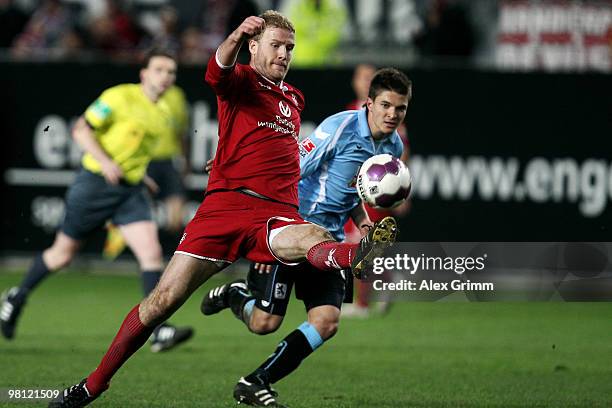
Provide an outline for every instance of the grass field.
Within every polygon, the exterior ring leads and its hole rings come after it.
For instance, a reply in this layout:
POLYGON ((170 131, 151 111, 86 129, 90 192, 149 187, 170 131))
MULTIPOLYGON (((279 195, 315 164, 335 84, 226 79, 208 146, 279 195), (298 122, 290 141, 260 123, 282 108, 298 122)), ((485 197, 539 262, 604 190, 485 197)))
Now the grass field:
MULTIPOLYGON (((612 304, 578 303, 438 303, 398 303, 385 318, 343 321, 337 336, 314 354, 292 375, 277 384, 281 401, 294 408, 504 407, 612 407, 612 304)), ((128 310, 135 304, 140 295, 140 284, 135 276, 110 276, 69 273, 52 277, 31 297, 13 343, 0 339, 0 388, 60 388, 78 381, 95 368, 128 310)), ((205 289, 200 289, 172 320, 175 324, 195 326, 197 333, 192 340, 177 350, 162 354, 153 354, 147 348, 140 351, 117 373, 110 390, 93 406, 118 407, 235 407, 231 392, 236 380, 254 368, 273 351, 278 341, 305 319, 301 303, 293 301, 283 327, 276 334, 260 337, 250 334, 227 312, 206 318, 199 314, 199 303, 205 289)), ((0 272, 0 289, 16 284, 21 278, 20 274, 0 272)), ((7 407, 31 406, 35 404, 0 402, 7 407)))

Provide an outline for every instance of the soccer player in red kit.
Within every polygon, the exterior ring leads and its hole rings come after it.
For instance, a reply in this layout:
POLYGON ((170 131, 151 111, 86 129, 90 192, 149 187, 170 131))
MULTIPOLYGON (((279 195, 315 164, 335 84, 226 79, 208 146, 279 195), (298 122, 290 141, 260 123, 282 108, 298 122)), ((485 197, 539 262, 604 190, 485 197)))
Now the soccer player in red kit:
POLYGON ((218 95, 219 142, 205 197, 196 214, 186 228, 181 241, 154 291, 128 314, 99 366, 87 378, 63 391, 48 407, 79 407, 87 405, 108 388, 112 377, 127 359, 144 344, 157 324, 166 320, 210 277, 241 257, 257 262, 295 264, 306 260, 320 270, 335 271, 350 268, 358 278, 370 269, 373 258, 381 255, 385 247, 396 239, 396 222, 390 216, 374 226, 359 244, 337 243, 323 227, 306 222, 299 217, 297 185, 300 175, 298 141, 300 121, 299 114, 305 105, 302 93, 283 81, 291 61, 294 44, 294 29, 290 21, 277 12, 267 11, 258 17, 250 16, 226 38, 208 64, 206 80, 218 95), (251 57, 249 65, 236 64, 236 58, 241 47, 247 41, 251 57))

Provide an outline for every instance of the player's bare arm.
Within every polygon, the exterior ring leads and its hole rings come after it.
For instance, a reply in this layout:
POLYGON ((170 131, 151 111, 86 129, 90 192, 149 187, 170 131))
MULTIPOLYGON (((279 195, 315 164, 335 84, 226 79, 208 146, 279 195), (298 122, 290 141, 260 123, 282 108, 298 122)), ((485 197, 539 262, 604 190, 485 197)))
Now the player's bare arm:
POLYGON ((86 152, 91 154, 100 164, 103 175, 107 182, 114 185, 118 184, 120 180, 123 176, 123 172, 119 165, 110 158, 98 142, 93 131, 82 115, 76 122, 73 128, 72 134, 73 138, 86 152))
POLYGON ((255 16, 250 16, 244 20, 238 28, 232 32, 218 48, 217 53, 218 62, 225 66, 233 66, 236 61, 238 53, 244 41, 262 32, 265 28, 265 22, 262 18, 255 16))
POLYGON ((360 204, 354 208, 351 212, 351 218, 355 224, 361 232, 362 236, 367 234, 374 224, 369 217, 368 213, 365 209, 363 201, 360 204))

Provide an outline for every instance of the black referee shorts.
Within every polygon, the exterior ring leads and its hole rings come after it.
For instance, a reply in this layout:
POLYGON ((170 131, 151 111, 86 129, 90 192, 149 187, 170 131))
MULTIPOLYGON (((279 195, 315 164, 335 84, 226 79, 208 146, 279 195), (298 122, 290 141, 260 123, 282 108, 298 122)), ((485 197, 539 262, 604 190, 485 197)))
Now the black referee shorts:
POLYGON ((155 199, 164 200, 169 197, 174 196, 185 197, 185 188, 183 184, 182 178, 173 160, 171 159, 165 159, 163 160, 152 160, 147 167, 147 175, 153 179, 159 187, 159 192, 155 195, 155 199))
POLYGON ((139 221, 152 221, 151 200, 143 184, 133 185, 125 183, 117 185, 109 185, 103 177, 82 168, 78 173, 74 182, 69 188, 66 194, 64 219, 60 230, 73 239, 80 240, 86 239, 94 230, 103 226, 108 219, 117 225, 124 225, 139 221))

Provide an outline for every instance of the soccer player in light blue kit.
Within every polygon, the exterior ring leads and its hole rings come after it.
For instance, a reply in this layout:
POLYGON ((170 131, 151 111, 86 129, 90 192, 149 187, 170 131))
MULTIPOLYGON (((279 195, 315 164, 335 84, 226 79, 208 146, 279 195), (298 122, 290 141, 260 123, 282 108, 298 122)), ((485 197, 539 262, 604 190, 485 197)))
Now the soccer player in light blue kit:
MULTIPOLYGON (((355 180, 362 162, 375 155, 387 153, 399 158, 404 147, 397 130, 404 120, 412 92, 411 81, 401 72, 390 67, 378 70, 372 80, 367 101, 363 109, 340 112, 325 119, 310 136, 300 143, 301 167, 301 180, 299 184, 300 214, 306 220, 324 227, 339 241, 344 240, 344 226, 350 215, 364 235, 373 224, 359 199, 355 186, 355 180)), ((252 406, 284 407, 276 401, 276 393, 270 386, 298 368, 300 362, 337 332, 341 306, 345 298, 352 299, 352 276, 345 276, 344 271, 334 273, 311 270, 306 274, 295 269, 314 268, 309 264, 288 264, 279 260, 279 265, 252 265, 246 282, 239 280, 210 290, 202 302, 202 311, 206 316, 228 308, 254 333, 267 334, 275 331, 281 324, 286 311, 292 286, 296 286, 296 297, 304 302, 309 319, 282 340, 273 354, 251 374, 240 379, 234 390, 234 399, 252 406)))

